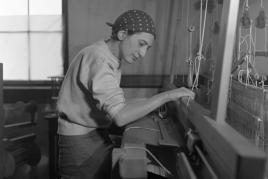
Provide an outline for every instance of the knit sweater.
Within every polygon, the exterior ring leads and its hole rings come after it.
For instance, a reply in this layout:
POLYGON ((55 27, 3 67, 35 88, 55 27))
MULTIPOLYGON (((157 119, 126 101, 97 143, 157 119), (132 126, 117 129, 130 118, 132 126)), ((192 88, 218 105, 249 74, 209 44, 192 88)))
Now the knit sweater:
POLYGON ((90 128, 104 128, 109 126, 112 122, 114 116, 125 104, 125 100, 123 91, 120 87, 121 73, 119 60, 111 53, 106 43, 102 40, 81 50, 75 57, 70 65, 61 87, 57 104, 57 109, 60 114, 64 114, 65 118, 61 117, 58 120, 58 133, 65 135, 76 135, 83 134, 87 131, 93 130, 90 128))

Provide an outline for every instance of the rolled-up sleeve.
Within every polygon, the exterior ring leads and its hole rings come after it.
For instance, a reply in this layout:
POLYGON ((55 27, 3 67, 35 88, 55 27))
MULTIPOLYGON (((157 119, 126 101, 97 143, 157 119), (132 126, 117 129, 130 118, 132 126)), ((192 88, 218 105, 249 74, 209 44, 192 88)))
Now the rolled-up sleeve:
POLYGON ((125 105, 125 99, 123 90, 120 87, 120 79, 117 75, 116 71, 114 71, 118 69, 113 69, 113 67, 103 61, 99 61, 95 62, 91 67, 91 78, 91 87, 93 98, 98 101, 97 107, 101 110, 103 110, 107 112, 109 117, 113 118, 118 111, 125 105))

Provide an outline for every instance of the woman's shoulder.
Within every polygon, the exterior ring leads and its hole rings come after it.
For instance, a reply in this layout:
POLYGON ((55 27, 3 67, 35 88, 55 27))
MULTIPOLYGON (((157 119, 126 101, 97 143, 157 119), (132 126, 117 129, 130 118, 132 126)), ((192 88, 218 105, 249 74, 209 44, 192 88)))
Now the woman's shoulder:
POLYGON ((99 40, 101 41, 98 41, 86 47, 81 50, 81 53, 85 54, 89 54, 101 56, 105 55, 105 51, 107 51, 106 45, 104 41, 103 40, 99 40))
POLYGON ((89 64, 100 65, 104 65, 113 66, 113 70, 114 69, 118 68, 119 64, 118 60, 116 60, 109 50, 109 49, 104 40, 102 40, 86 47, 80 51, 80 53, 83 57, 83 59, 84 63, 89 64))

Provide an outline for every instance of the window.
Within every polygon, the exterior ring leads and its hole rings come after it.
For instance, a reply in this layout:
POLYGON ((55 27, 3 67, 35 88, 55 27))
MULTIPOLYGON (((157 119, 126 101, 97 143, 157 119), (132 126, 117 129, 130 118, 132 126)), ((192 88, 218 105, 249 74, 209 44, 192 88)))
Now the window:
POLYGON ((57 76, 63 74, 62 43, 63 30, 62 23, 62 0, 0 0, 0 62, 3 63, 3 76, 4 80, 49 80, 48 76, 57 76))

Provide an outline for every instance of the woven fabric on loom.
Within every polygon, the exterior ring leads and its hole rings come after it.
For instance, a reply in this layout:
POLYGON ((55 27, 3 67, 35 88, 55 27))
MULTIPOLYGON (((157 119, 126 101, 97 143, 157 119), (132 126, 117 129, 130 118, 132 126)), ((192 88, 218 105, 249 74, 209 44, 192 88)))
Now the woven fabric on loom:
POLYGON ((268 98, 267 89, 258 88, 253 86, 245 85, 233 79, 231 87, 231 96, 229 101, 227 113, 227 117, 226 121, 234 128, 247 138, 254 143, 260 148, 266 151, 267 150, 268 140, 268 98))

